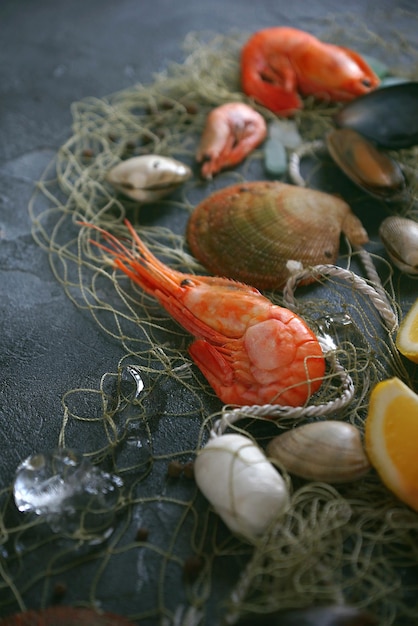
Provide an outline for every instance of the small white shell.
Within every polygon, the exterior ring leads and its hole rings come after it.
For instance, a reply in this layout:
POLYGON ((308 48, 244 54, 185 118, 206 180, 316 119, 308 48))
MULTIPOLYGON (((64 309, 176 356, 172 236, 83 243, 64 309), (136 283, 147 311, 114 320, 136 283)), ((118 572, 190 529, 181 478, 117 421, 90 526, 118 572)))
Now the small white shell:
POLYGON ((210 440, 197 456, 194 469, 196 483, 230 530, 252 542, 265 531, 271 523, 285 511, 289 503, 289 494, 285 483, 278 471, 267 459, 262 450, 247 437, 237 434, 225 434, 210 440))
POLYGON ((382 221, 379 230, 379 234, 388 255, 394 265, 404 272, 415 275, 418 275, 418 222, 404 217, 394 215, 386 218, 382 221))
POLYGON ((149 154, 131 158, 121 162, 106 173, 106 180, 122 193, 131 198, 141 203, 154 202, 171 193, 181 184, 191 177, 192 171, 187 165, 177 160, 167 157, 149 154))
POLYGON ((306 424, 288 431, 274 438, 267 446, 267 454, 269 458, 278 462, 289 472, 306 479, 334 483, 349 482, 358 479, 368 472, 371 466, 363 447, 359 430, 349 423, 331 420, 306 424))

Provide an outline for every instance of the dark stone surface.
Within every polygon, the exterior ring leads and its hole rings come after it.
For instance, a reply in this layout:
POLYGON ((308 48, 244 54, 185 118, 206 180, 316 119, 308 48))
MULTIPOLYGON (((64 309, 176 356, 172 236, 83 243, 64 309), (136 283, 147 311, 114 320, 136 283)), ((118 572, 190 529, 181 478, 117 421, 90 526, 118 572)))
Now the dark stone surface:
POLYGON ((120 346, 105 337, 91 318, 73 305, 53 276, 46 253, 33 241, 27 207, 35 182, 52 156, 71 133, 70 103, 88 96, 100 97, 139 82, 151 81, 154 72, 162 71, 170 61, 182 61, 182 39, 192 30, 222 32, 236 29, 250 32, 271 25, 290 25, 318 32, 326 18, 334 17, 343 24, 348 11, 384 37, 391 38, 399 19, 399 33, 416 43, 416 22, 408 22, 407 14, 416 10, 415 0, 382 0, 378 3, 353 0, 346 6, 333 0, 318 0, 314 2, 275 0, 68 0, 3 0, 0 4, 0 414, 0 486, 9 486, 19 462, 33 452, 56 444, 62 419, 61 397, 66 390, 80 386, 96 387, 103 372, 112 370, 122 354, 120 346))

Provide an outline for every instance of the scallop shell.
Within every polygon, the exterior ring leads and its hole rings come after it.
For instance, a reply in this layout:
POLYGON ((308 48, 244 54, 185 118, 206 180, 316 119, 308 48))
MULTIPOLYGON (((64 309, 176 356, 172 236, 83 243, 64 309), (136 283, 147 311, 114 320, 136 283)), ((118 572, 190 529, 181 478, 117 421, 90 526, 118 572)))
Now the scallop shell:
POLYGON ((141 203, 154 202, 171 193, 180 185, 192 176, 192 171, 187 165, 177 160, 167 157, 149 154, 131 158, 123 161, 108 171, 105 179, 120 192, 129 197, 141 203))
POLYGON ((414 220, 398 216, 390 216, 383 220, 379 229, 379 234, 388 255, 394 265, 404 272, 411 274, 418 275, 418 223, 414 220))
POLYGON ((360 221, 343 200, 327 193, 300 187, 276 181, 255 181, 232 185, 210 195, 196 207, 190 217, 187 227, 187 241, 194 256, 212 273, 241 281, 260 289, 283 288, 290 275, 285 263, 290 260, 300 261, 304 266, 334 263, 338 257, 341 233, 345 234, 353 245, 362 245, 368 241, 367 234, 360 221))
POLYGON ((354 130, 347 128, 331 130, 327 136, 326 141, 329 152, 336 163, 351 180, 360 187, 379 199, 389 200, 400 199, 406 188, 405 178, 399 164, 385 153, 379 150, 370 142, 354 130))
POLYGON ((359 430, 354 426, 345 422, 327 420, 319 422, 313 422, 290 430, 276 437, 268 444, 266 452, 269 458, 278 462, 289 472, 306 479, 334 483, 349 482, 360 478, 369 471, 371 466, 363 447, 359 430))

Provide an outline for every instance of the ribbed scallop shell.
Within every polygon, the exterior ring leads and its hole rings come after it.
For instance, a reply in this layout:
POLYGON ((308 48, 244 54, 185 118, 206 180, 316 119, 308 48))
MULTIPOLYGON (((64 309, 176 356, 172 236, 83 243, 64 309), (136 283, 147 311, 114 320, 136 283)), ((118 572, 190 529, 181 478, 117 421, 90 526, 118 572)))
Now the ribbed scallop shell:
POLYGON ((413 220, 399 216, 390 216, 382 221, 379 230, 379 234, 389 257, 395 266, 399 268, 403 272, 416 275, 418 274, 418 223, 413 220))
POLYGON ((289 472, 306 479, 334 483, 340 483, 352 481, 358 479, 368 472, 371 466, 362 444, 360 433, 356 427, 346 422, 327 420, 307 424, 290 430, 276 437, 268 444, 266 452, 269 458, 277 461, 289 472))
POLYGON ((193 254, 211 273, 241 281, 260 289, 283 288, 290 274, 286 266, 288 260, 300 261, 304 266, 334 263, 338 257, 341 233, 345 234, 353 245, 362 245, 368 241, 367 234, 359 220, 344 201, 330 194, 275 181, 257 181, 232 185, 210 195, 196 207, 190 217, 187 227, 187 240, 193 254))

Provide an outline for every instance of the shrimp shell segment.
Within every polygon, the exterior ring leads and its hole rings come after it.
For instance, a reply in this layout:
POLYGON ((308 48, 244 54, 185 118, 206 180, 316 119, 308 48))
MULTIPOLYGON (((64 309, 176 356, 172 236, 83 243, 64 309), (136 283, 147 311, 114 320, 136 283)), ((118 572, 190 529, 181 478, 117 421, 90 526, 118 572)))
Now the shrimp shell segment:
POLYGON ((345 234, 352 245, 362 245, 368 241, 368 236, 360 221, 343 200, 325 192, 308 189, 276 181, 255 181, 232 185, 210 195, 195 208, 189 219, 186 236, 193 255, 213 274, 235 279, 260 289, 282 289, 290 275, 286 265, 289 260, 299 261, 306 267, 322 264, 335 264, 339 253, 341 233, 345 234))

